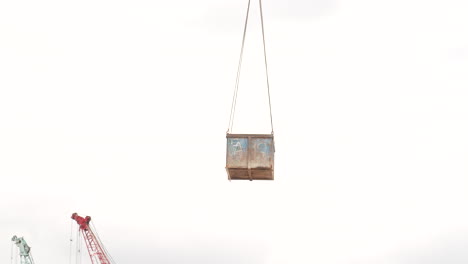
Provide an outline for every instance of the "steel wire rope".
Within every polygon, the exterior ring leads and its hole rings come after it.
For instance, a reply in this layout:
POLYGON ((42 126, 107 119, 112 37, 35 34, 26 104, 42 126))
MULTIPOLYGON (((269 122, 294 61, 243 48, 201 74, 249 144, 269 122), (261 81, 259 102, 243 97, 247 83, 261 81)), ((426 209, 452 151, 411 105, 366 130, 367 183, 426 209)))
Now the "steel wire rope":
MULTIPOLYGON (((79 247, 78 249, 79 238, 79 234, 74 235, 76 236, 75 244, 75 248, 74 261, 75 259, 74 263, 77 264, 78 262, 78 255, 79 247)), ((77 232, 78 234, 79 232, 79 228, 77 232)))
POLYGON ((101 246, 102 244, 103 249, 112 262, 112 263, 116 263, 113 258, 111 254, 108 251, 101 239, 98 232, 96 227, 95 226, 93 222, 91 222, 92 227, 95 232, 97 238, 100 244, 101 246))
POLYGON ((80 234, 80 230, 78 230, 77 235, 77 239, 75 244, 76 248, 75 262, 76 264, 80 264, 81 262, 81 240, 79 239, 80 234))
POLYGON ((72 252, 73 236, 73 221, 71 218, 70 223, 71 223, 70 228, 70 235, 69 242, 70 240, 69 256, 69 264, 72 264, 72 252))
POLYGON ((10 260, 11 264, 13 264, 13 254, 14 242, 12 242, 11 245, 11 262, 10 260))
POLYGON ((241 69, 242 65, 243 55, 245 44, 246 35, 247 29, 250 10, 251 0, 248 1, 247 11, 244 28, 240 55, 239 60, 237 73, 234 92, 231 108, 230 118, 229 121, 227 133, 228 133, 233 130, 232 129, 234 120, 236 104, 240 78, 241 69))
POLYGON ((19 249, 20 248, 16 247, 15 252, 15 259, 14 263, 17 264, 18 262, 19 249))
MULTIPOLYGON (((246 18, 245 22, 242 42, 237 74, 233 98, 231 107, 231 111, 230 116, 227 133, 228 133, 232 130, 234 122, 238 91, 240 81, 240 77, 242 65, 245 43, 246 35, 251 4, 251 0, 249 0, 248 3, 246 18)), ((269 81, 268 68, 267 58, 266 45, 264 25, 263 8, 261 0, 259 0, 260 12, 263 46, 263 52, 264 58, 266 79, 268 95, 269 110, 270 114, 271 134, 275 134, 274 133, 271 102, 270 85, 269 81)))
POLYGON ((103 248, 103 249, 112 262, 112 263, 116 263, 112 256, 107 249, 105 245, 102 241, 99 235, 99 232, 98 232, 96 227, 95 227, 94 223, 91 223, 94 230, 96 231, 96 235, 99 241, 103 248))
POLYGON ((29 253, 29 261, 31 264, 35 264, 34 259, 32 253, 29 253))
POLYGON ((262 0, 259 0, 260 10, 261 22, 262 32, 263 44, 264 54, 265 68, 267 87, 268 93, 269 107, 270 113, 271 131, 272 129, 271 134, 275 133, 274 132, 273 125, 272 110, 271 106, 270 89, 269 81, 268 68, 267 58, 266 47, 265 35, 264 24, 263 9, 262 4, 262 0))

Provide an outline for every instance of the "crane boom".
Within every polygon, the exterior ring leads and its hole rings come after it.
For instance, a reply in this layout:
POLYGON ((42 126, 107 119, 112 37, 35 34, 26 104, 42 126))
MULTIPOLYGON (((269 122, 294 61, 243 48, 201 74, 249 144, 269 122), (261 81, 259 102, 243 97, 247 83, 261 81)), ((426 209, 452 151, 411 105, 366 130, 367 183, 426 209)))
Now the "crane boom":
POLYGON ((34 260, 33 260, 31 255, 30 252, 31 249, 26 242, 23 237, 19 237, 19 238, 15 235, 14 235, 11 240, 17 245, 20 251, 20 263, 23 264, 34 264, 34 260))
POLYGON ((98 239, 89 225, 91 218, 89 215, 84 218, 80 216, 76 213, 74 213, 71 218, 76 221, 79 226, 79 230, 84 238, 91 260, 93 264, 111 264, 110 259, 107 255, 103 247, 98 239))

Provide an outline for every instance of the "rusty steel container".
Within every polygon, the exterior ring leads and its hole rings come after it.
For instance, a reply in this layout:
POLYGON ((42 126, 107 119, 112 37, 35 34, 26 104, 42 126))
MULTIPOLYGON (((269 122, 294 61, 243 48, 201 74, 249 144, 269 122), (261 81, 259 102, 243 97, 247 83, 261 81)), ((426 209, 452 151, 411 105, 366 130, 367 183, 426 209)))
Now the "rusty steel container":
POLYGON ((226 168, 229 180, 274 180, 274 154, 275 150, 274 145, 274 138, 272 134, 227 134, 226 168))

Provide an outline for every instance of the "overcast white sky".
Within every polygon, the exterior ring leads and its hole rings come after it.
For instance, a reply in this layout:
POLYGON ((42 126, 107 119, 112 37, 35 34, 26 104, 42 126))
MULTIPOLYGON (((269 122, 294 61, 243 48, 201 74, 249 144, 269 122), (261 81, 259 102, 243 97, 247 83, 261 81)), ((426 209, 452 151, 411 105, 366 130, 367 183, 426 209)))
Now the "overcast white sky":
MULTIPOLYGON (((336 264, 468 264, 468 2, 464 0, 404 0, 386 1, 364 0, 263 0, 276 142, 275 182, 228 182, 225 170, 225 133, 227 128, 247 1, 226 0, 137 1, 18 1, 0 0, 0 263, 10 263, 10 236, 24 236, 30 245, 37 264, 68 264, 71 213, 90 215, 117 264, 150 263, 258 264, 307 263, 336 264)), ((259 28, 258 3, 253 1, 234 132, 270 133, 259 28)), ((83 264, 90 263, 85 254, 83 264)))

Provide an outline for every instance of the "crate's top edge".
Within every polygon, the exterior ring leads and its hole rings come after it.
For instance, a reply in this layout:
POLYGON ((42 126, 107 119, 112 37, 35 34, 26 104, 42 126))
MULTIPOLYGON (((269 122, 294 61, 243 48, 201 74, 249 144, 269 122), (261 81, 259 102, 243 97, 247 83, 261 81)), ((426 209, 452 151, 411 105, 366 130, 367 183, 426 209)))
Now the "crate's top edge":
POLYGON ((271 138, 275 137, 271 134, 228 134, 230 133, 226 134, 226 138, 242 138, 249 137, 266 138, 271 138))

